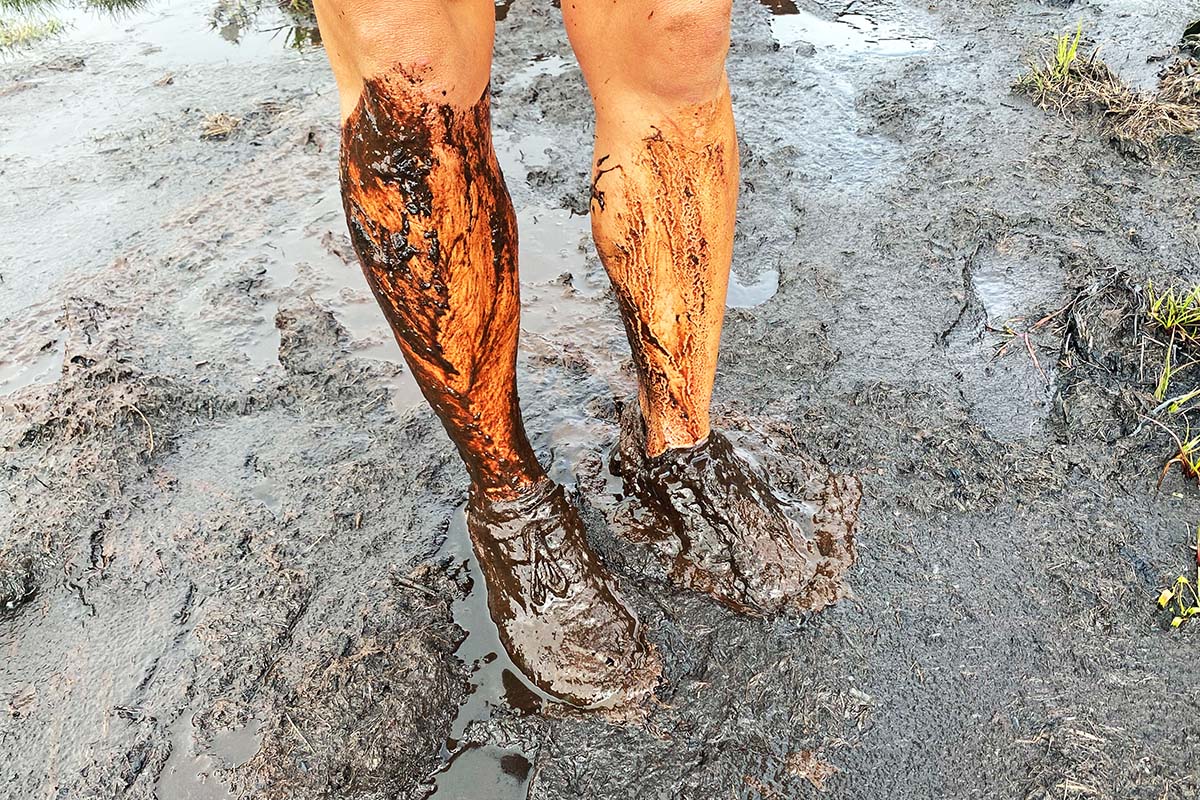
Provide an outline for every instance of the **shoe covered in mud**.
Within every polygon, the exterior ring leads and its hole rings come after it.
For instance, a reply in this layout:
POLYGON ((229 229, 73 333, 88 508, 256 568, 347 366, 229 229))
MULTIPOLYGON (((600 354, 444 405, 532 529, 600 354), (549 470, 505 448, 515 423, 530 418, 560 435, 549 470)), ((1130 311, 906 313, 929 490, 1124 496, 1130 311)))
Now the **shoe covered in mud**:
POLYGON ((574 706, 590 709, 618 709, 635 705, 652 693, 661 672, 661 663, 642 635, 640 623, 619 596, 616 581, 589 547, 577 510, 567 498, 562 487, 546 479, 528 494, 514 501, 477 504, 474 497, 468 511, 468 529, 486 584, 489 609, 502 643, 515 665, 541 690, 574 706))
POLYGON ((716 430, 703 443, 687 449, 669 450, 653 458, 646 456, 644 423, 637 403, 630 403, 621 415, 621 437, 612 468, 639 505, 632 513, 630 537, 652 546, 675 584, 710 595, 739 612, 757 614, 785 611, 816 611, 839 600, 847 593, 841 578, 854 559, 853 537, 862 490, 856 477, 833 475, 813 462, 803 465, 809 472, 804 500, 785 502, 772 490, 765 477, 716 430))

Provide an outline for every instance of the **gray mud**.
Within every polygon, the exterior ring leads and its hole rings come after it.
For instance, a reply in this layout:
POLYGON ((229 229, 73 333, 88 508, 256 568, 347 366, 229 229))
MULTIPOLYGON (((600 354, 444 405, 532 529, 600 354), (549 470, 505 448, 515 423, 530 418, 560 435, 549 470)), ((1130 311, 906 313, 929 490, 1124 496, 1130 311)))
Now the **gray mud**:
POLYGON ((786 482, 789 459, 805 451, 865 484, 853 599, 805 620, 753 621, 668 586, 614 524, 605 456, 618 434, 615 400, 632 392, 627 346, 586 226, 591 118, 584 84, 550 2, 504 4, 493 85, 497 142, 521 223, 523 323, 520 383, 532 441, 557 478, 580 488, 590 534, 665 658, 660 703, 643 723, 619 726, 565 713, 527 713, 536 700, 492 661, 459 521, 466 480, 438 423, 422 405, 351 255, 336 193, 337 103, 321 52, 289 48, 283 34, 249 30, 222 39, 195 5, 164 1, 111 22, 81 11, 72 32, 0 61, 0 687, 0 797, 14 798, 472 798, 794 798, 826 793, 845 798, 1186 798, 1200 793, 1200 680, 1194 631, 1164 629, 1155 591, 1193 563, 1188 547, 1200 518, 1196 486, 1174 473, 1155 491, 1167 439, 1136 424, 1146 389, 1130 320, 1132 290, 1148 278, 1200 279, 1197 166, 1139 163, 1102 141, 1094 119, 1043 114, 1009 89, 1025 58, 1051 34, 1083 24, 1113 66, 1143 85, 1200 6, 1178 0, 1102 4, 1019 0, 853 2, 850 8, 737 0, 730 68, 744 169, 733 288, 717 387, 717 421, 786 482), (1043 334, 998 356, 1005 325, 1038 319, 1077 299, 1069 335, 1043 334), (201 139, 205 118, 222 112, 243 121, 225 140, 201 139))

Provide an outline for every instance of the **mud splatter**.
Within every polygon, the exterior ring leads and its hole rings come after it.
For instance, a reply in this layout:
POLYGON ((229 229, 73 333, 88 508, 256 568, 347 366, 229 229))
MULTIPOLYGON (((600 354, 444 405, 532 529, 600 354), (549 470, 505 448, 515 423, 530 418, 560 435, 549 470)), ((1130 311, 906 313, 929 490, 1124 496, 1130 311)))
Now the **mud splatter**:
POLYGON ((400 69, 365 81, 358 106, 345 123, 342 136, 341 179, 351 237, 369 283, 394 332, 414 376, 463 457, 474 486, 494 497, 511 496, 533 485, 542 475, 521 423, 514 378, 520 302, 515 261, 517 236, 513 209, 491 144, 488 90, 468 109, 433 103, 414 88, 415 82, 400 69))

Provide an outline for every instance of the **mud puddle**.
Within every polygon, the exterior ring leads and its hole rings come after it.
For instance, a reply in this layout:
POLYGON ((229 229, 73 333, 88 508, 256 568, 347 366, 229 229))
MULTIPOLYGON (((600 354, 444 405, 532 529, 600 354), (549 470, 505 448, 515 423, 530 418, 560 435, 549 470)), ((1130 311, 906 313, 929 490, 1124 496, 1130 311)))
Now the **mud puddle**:
POLYGON ((903 56, 929 52, 935 45, 934 39, 923 31, 915 21, 898 17, 896 9, 887 4, 871 3, 869 7, 860 3, 852 3, 830 18, 802 9, 789 0, 761 0, 772 12, 771 28, 773 37, 781 44, 809 43, 819 52, 825 50, 852 55, 903 56))
POLYGON ((0 399, 30 385, 52 383, 61 376, 65 352, 64 331, 55 320, 57 316, 47 304, 40 304, 20 321, 7 320, 4 325, 10 336, 8 349, 0 353, 0 399))
POLYGON ((195 727, 192 713, 188 711, 181 715, 172 726, 171 753, 157 781, 156 792, 159 797, 175 800, 233 800, 226 785, 212 773, 217 768, 228 770, 246 764, 257 752, 262 742, 261 723, 253 719, 244 726, 220 732, 213 740, 208 749, 197 752, 195 741, 195 727))
POLYGON ((434 777, 434 790, 430 796, 443 800, 514 800, 526 797, 532 760, 535 754, 519 747, 467 741, 472 723, 486 723, 498 714, 532 714, 551 700, 546 695, 526 682, 503 648, 488 610, 484 578, 471 549, 464 507, 460 507, 452 514, 440 556, 468 573, 469 589, 466 596, 452 604, 453 621, 467 633, 455 655, 471 672, 469 695, 457 712, 442 751, 442 765, 434 777))

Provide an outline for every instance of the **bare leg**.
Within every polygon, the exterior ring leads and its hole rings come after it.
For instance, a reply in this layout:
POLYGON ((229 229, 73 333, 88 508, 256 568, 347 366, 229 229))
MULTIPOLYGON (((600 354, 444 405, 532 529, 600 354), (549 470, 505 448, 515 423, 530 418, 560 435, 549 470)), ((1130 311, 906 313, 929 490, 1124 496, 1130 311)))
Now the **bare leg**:
POLYGON ((625 414, 618 463, 628 488, 645 502, 640 537, 656 547, 678 584, 709 593, 740 611, 819 608, 841 596, 840 577, 852 558, 851 532, 859 495, 857 481, 825 475, 812 505, 793 511, 721 434, 710 429, 709 413, 731 260, 738 180, 738 154, 724 61, 729 41, 729 0, 660 0, 614 5, 565 0, 563 9, 569 35, 593 97, 597 117, 591 212, 596 247, 614 286, 638 374, 640 414, 625 414))
POLYGON ((708 436, 710 403, 724 312, 738 190, 738 152, 724 63, 729 37, 729 6, 725 0, 652 0, 627 11, 570 0, 563 7, 568 30, 592 92, 596 110, 596 134, 592 200, 592 227, 597 248, 614 285, 638 371, 648 455, 697 444, 708 436))
POLYGON ((492 147, 487 86, 495 16, 491 0, 317 0, 317 13, 342 100, 341 180, 347 220, 364 272, 422 391, 459 450, 471 480, 469 532, 487 582, 490 610, 508 652, 529 677, 550 694, 581 704, 626 702, 650 690, 658 669, 640 637, 636 620, 621 602, 614 581, 587 546, 577 514, 560 489, 547 479, 527 440, 518 405, 515 377, 519 309, 515 215, 492 147))
POLYGON ((423 17, 425 37, 414 31, 398 46, 372 40, 363 9, 353 8, 357 31, 329 21, 336 13, 329 4, 318 4, 323 29, 334 32, 330 55, 354 105, 345 102, 341 174, 347 221, 369 283, 389 322, 418 384, 461 453, 475 491, 496 499, 512 499, 546 477, 528 443, 519 411, 515 375, 519 312, 515 217, 491 144, 487 86, 489 60, 473 54, 490 54, 493 23, 487 3, 449 3, 436 0, 411 0, 396 4, 402 11, 373 20, 376 26, 403 26, 406 18, 423 17), (336 59, 345 51, 364 61, 374 56, 380 63, 365 66, 336 59))

